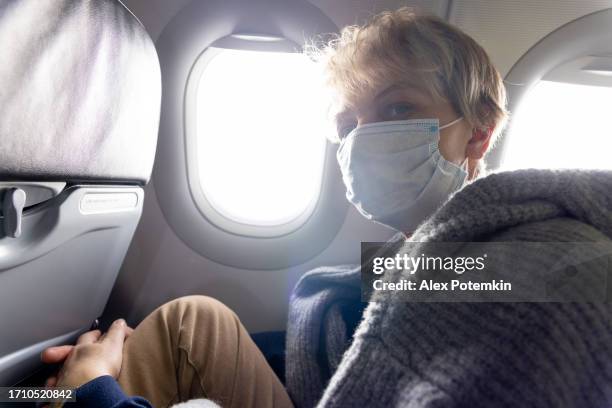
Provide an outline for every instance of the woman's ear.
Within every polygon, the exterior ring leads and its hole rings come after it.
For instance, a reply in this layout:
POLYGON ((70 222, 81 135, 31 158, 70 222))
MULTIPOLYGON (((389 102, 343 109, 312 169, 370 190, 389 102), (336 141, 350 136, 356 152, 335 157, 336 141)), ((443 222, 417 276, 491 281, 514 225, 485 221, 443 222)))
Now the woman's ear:
POLYGON ((475 160, 482 159, 487 151, 490 143, 493 132, 493 127, 481 128, 477 128, 475 127, 472 131, 472 136, 469 141, 467 147, 466 152, 466 156, 471 159, 475 160))

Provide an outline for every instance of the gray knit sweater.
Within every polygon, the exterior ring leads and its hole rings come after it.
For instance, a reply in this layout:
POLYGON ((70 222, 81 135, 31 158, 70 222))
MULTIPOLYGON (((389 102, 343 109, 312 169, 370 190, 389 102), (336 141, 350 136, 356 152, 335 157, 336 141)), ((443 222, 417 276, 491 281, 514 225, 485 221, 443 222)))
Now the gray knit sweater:
MULTIPOLYGON (((387 301, 370 303, 352 338, 353 317, 361 311, 359 266, 348 267, 320 268, 305 275, 296 287, 291 299, 287 341, 287 388, 297 407, 452 407, 612 407, 612 306, 605 303, 413 303, 387 301)), ((474 182, 457 193, 410 238, 414 242, 517 241, 597 241, 612 247, 612 172, 526 170, 494 174, 474 182)), ((555 254, 544 253, 523 265, 533 265, 534 270, 555 261, 555 254)))

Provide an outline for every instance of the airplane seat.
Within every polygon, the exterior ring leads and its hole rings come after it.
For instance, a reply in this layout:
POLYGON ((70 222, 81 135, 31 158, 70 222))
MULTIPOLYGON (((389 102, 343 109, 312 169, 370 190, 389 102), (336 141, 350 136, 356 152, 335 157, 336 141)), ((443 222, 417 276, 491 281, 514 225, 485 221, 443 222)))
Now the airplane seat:
POLYGON ((102 313, 142 211, 143 187, 149 180, 156 149, 161 96, 161 75, 155 47, 142 25, 118 0, 4 0, 0 5, 0 170, 0 386, 14 385, 40 367, 39 353, 46 347, 72 341, 92 324, 102 313))

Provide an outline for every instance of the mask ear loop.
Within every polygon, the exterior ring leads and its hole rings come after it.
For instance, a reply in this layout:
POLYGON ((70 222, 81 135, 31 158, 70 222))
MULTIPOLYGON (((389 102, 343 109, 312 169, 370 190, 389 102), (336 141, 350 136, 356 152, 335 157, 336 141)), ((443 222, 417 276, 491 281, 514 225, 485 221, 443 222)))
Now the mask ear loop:
POLYGON ((460 117, 444 125, 439 127, 440 130, 442 130, 446 128, 450 127, 463 120, 463 116, 460 117))
POLYGON ((469 177, 469 167, 468 158, 467 155, 461 165, 461 167, 468 175, 469 177))
MULTIPOLYGON (((438 145, 440 136, 439 131, 452 126, 459 122, 463 120, 463 116, 460 116, 460 117, 442 126, 438 126, 438 140, 431 144, 430 145, 430 154, 431 154, 439 149, 438 145)), ((466 156, 466 161, 463 162, 461 166, 463 170, 463 166, 466 164, 467 158, 466 156)), ((467 170, 467 165, 466 168, 467 170)))
MULTIPOLYGON (((460 116, 460 117, 444 125, 439 127, 439 131, 444 129, 452 126, 458 123, 463 120, 463 116, 460 116)), ((468 159, 467 155, 464 160, 459 167, 466 173, 469 175, 468 159)))

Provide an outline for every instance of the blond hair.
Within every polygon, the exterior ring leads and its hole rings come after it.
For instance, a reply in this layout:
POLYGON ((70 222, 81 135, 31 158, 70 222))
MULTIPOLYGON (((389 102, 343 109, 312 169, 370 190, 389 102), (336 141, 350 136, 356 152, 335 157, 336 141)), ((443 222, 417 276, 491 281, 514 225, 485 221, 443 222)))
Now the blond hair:
POLYGON ((374 16, 363 26, 348 26, 330 41, 310 44, 305 52, 324 64, 327 83, 350 106, 366 92, 378 89, 392 80, 405 80, 419 84, 429 84, 425 89, 431 96, 448 100, 458 114, 463 116, 472 126, 482 129, 492 128, 495 136, 502 127, 507 116, 505 90, 501 76, 482 47, 469 36, 440 18, 430 15, 417 14, 411 8, 403 7, 395 11, 387 11, 374 16))

